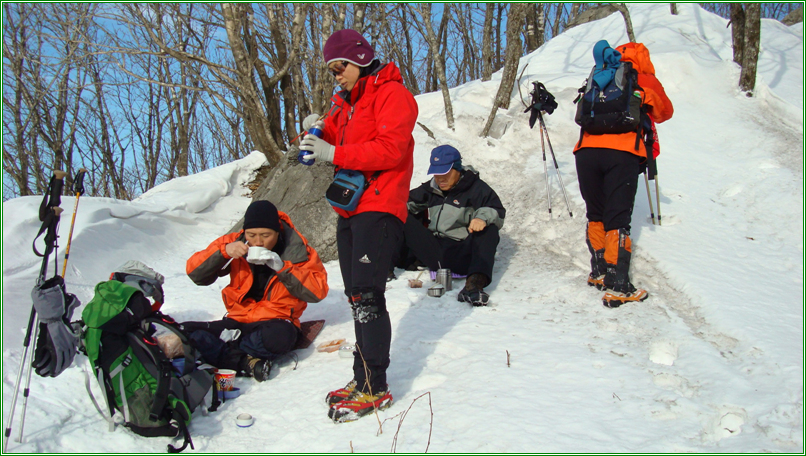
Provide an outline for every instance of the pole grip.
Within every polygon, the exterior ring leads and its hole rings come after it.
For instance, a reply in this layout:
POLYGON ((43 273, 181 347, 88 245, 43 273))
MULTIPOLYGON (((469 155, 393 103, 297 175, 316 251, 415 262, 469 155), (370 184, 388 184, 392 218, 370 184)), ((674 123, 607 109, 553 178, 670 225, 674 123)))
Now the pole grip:
POLYGON ((88 171, 84 168, 80 168, 77 173, 73 183, 73 192, 77 195, 85 194, 85 190, 83 185, 85 176, 88 171))

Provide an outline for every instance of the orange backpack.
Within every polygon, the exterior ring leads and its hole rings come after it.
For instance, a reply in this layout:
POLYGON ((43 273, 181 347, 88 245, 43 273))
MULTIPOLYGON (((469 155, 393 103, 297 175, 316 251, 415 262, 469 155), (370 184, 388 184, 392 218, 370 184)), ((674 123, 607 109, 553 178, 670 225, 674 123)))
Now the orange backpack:
POLYGON ((635 43, 631 42, 616 47, 616 49, 621 55, 621 61, 631 62, 633 68, 640 74, 655 74, 654 66, 651 61, 648 49, 641 43, 635 43))

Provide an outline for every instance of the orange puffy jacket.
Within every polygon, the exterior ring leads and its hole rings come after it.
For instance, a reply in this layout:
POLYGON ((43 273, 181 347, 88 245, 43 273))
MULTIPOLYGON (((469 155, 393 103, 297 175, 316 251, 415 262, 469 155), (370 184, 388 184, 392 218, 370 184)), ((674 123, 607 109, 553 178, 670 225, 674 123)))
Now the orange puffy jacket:
MULTIPOLYGON (((654 66, 651 62, 648 49, 641 43, 629 43, 615 47, 621 54, 621 61, 628 61, 632 63, 633 67, 638 73, 638 84, 643 90, 643 102, 654 122, 661 123, 671 118, 674 111, 672 103, 667 96, 663 87, 654 74, 654 66)), ((593 135, 583 132, 582 138, 575 147, 574 152, 582 148, 605 148, 629 152, 645 158, 646 150, 643 141, 638 141, 638 149, 635 148, 636 138, 636 133, 632 132, 617 134, 593 135)))
POLYGON ((245 298, 253 283, 253 275, 249 264, 244 257, 234 259, 227 268, 222 269, 231 258, 226 252, 226 244, 244 239, 243 230, 222 236, 214 241, 205 249, 196 253, 189 258, 186 265, 186 273, 197 285, 204 286, 214 283, 218 277, 230 274, 230 283, 222 291, 222 297, 229 317, 241 323, 249 323, 279 318, 288 320, 300 327, 299 318, 307 307, 307 302, 318 302, 325 298, 329 290, 326 271, 317 253, 294 227, 289 217, 283 211, 279 213, 286 245, 281 258, 284 262, 282 269, 272 276, 268 284, 262 300, 256 301, 251 298, 245 298))

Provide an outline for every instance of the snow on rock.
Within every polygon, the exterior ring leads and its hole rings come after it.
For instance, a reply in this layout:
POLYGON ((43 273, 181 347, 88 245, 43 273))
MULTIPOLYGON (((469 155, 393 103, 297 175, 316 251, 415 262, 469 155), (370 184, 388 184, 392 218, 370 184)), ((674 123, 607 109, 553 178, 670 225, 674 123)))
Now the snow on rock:
MULTIPOLYGON (((578 138, 572 101, 594 62, 589 51, 600 38, 616 45, 628 40, 619 14, 566 31, 520 61, 522 93, 527 96, 533 81, 542 81, 560 103, 553 115, 545 117, 557 168, 548 149, 545 176, 539 129, 530 129, 515 87, 509 110, 499 109, 495 137, 479 138, 500 80, 500 72, 487 82, 476 81, 451 89, 457 128, 447 130, 440 93, 418 95, 419 121, 436 135, 434 140, 416 126, 413 186, 425 181, 430 149, 451 143, 498 193, 508 211, 490 287, 491 306, 475 309, 455 300, 463 280, 441 298, 427 297, 428 277, 422 289, 407 288, 418 273, 398 270, 386 293, 393 329, 389 383, 396 403, 377 416, 338 426, 327 420, 324 396, 351 380, 351 361, 311 348, 297 352, 299 364, 282 363, 267 383, 236 378, 242 395, 208 416, 195 413, 190 427, 197 452, 374 452, 439 452, 462 453, 491 452, 803 452, 803 120, 802 27, 782 27, 775 21, 763 20, 758 85, 752 99, 738 90, 738 67, 733 63, 728 22, 692 4, 678 4, 680 14, 672 17, 666 4, 630 4, 636 36, 649 47, 657 73, 676 109, 673 119, 658 126, 660 138, 659 178, 661 226, 651 224, 645 187, 640 181, 632 221, 634 283, 649 290, 649 300, 611 310, 601 305, 602 293, 585 285, 590 256, 584 243, 585 207, 579 192, 572 149, 578 138), (254 426, 238 429, 234 419, 243 412, 255 416, 254 426)), ((127 259, 140 259, 166 276, 164 310, 180 321, 220 318, 224 312, 220 294, 226 280, 197 288, 185 275, 185 259, 233 226, 249 203, 242 185, 264 161, 255 153, 239 161, 160 185, 130 203, 106 198, 81 198, 66 280, 70 291, 87 303, 94 285, 127 259)), ((82 356, 57 379, 32 378, 24 442, 9 444, 12 452, 162 452, 169 438, 142 439, 120 427, 111 434, 83 391, 85 360, 82 356)), ((8 416, 30 305, 30 293, 41 263, 29 248, 37 228, 38 197, 25 197, 3 203, 3 413, 8 416)), ((327 263, 329 297, 308 307, 302 320, 326 319, 317 342, 355 337, 337 262, 327 263)), ((64 246, 74 198, 64 197, 60 243, 64 246)))

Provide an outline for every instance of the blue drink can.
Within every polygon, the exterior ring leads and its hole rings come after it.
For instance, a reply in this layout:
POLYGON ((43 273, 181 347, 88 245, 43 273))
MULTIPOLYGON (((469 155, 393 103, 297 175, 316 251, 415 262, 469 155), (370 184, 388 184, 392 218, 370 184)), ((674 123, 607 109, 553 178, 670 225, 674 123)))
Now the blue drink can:
MULTIPOLYGON (((310 160, 304 160, 303 156, 307 155, 311 152, 303 150, 300 150, 298 157, 298 160, 301 164, 309 166, 313 165, 316 161, 312 159, 310 160)), ((313 126, 308 129, 308 134, 310 134, 322 138, 324 132, 317 126, 313 126)))

